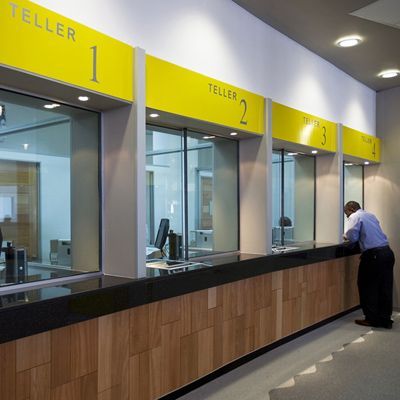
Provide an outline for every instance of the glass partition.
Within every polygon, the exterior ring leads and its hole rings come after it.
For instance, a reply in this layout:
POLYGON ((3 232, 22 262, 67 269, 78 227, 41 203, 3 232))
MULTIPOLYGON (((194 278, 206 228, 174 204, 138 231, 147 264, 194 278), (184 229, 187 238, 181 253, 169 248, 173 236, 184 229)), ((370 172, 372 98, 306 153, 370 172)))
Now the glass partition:
POLYGON ((0 271, 0 286, 68 276, 88 272, 99 271, 100 262, 99 195, 99 114, 4 90, 0 90, 0 236, 1 240, 0 271))
MULTIPOLYGON (((349 201, 355 201, 359 203, 363 208, 364 204, 364 166, 347 162, 345 162, 343 171, 344 175, 343 183, 344 185, 344 205, 349 201)), ((344 226, 346 227, 347 218, 344 215, 344 226)))
POLYGON ((194 132, 182 131, 152 126, 147 127, 147 152, 146 156, 147 194, 146 228, 147 236, 147 258, 158 258, 183 259, 212 253, 233 251, 238 250, 238 146, 236 141, 194 132), (161 220, 168 225, 169 234, 167 239, 160 224, 161 220), (165 237, 157 243, 157 239, 160 235, 165 237))
POLYGON ((188 232, 189 256, 201 255, 210 252, 225 252, 238 250, 238 147, 236 141, 197 133, 189 132, 187 138, 187 179, 188 185, 187 189, 188 209, 188 232))
POLYGON ((170 129, 149 126, 146 133, 146 234, 147 256, 160 257, 167 239, 165 235, 171 230, 182 237, 184 232, 183 223, 184 218, 183 213, 183 136, 181 131, 170 129), (168 227, 166 234, 161 224, 163 219, 168 221, 168 227), (160 239, 157 243, 157 237, 160 239))
POLYGON ((310 241, 314 240, 315 222, 315 158, 303 154, 287 152, 283 150, 273 151, 272 188, 273 195, 272 204, 273 211, 272 218, 272 236, 273 244, 278 246, 287 245, 291 243, 310 241))

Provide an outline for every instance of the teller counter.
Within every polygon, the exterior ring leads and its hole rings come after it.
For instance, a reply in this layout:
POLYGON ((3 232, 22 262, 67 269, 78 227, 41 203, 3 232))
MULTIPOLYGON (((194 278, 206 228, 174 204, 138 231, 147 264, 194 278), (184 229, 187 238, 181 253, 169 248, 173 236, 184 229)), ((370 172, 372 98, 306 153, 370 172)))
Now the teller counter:
POLYGON ((0 311, 0 346, 2 391, 0 399, 14 399, 33 385, 41 393, 53 393, 56 398, 63 399, 75 390, 81 393, 92 393, 90 398, 104 398, 121 399, 128 394, 135 399, 155 399, 201 379, 233 367, 244 360, 316 327, 358 306, 359 301, 356 284, 358 255, 339 245, 314 245, 268 256, 238 254, 207 258, 165 274, 156 268, 147 268, 148 277, 133 279, 105 276, 59 286, 40 288, 24 292, 2 295, 0 311))

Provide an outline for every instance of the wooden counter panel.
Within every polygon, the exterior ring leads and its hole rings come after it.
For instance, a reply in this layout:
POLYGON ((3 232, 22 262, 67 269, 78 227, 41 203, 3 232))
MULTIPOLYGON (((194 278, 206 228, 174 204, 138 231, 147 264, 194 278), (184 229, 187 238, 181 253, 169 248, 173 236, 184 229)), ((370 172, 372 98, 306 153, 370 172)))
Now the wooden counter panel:
POLYGON ((232 361, 282 338, 359 304, 356 282, 357 278, 358 255, 266 274, 130 309, 59 329, 0 345, 0 400, 32 400, 36 399, 63 400, 77 399, 94 400, 151 400, 159 397, 199 378, 232 361))

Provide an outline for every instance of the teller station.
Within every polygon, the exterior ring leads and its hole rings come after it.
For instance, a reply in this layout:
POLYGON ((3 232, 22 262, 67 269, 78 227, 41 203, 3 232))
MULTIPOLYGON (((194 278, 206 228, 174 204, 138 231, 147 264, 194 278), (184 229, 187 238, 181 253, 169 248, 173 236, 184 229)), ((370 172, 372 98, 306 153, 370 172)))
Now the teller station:
MULTIPOLYGON (((156 58, 30 2, 31 12, 75 28, 76 36, 88 41, 82 49, 90 49, 91 68, 80 67, 70 76, 64 66, 66 54, 69 60, 86 59, 77 48, 52 45, 56 53, 50 69, 39 63, 27 66, 5 56, 0 61, 0 317, 1 399, 35 398, 42 393, 69 400, 70 393, 92 393, 94 398, 132 398, 157 399, 224 368, 234 368, 238 361, 265 351, 358 307, 356 280, 358 253, 342 245, 344 200, 364 198, 364 169, 380 161, 379 139, 273 101, 262 96, 156 58), (99 43, 116 65, 98 63, 95 43, 99 43)), ((0 12, 0 22, 8 18, 7 33, 20 54, 32 54, 28 35, 18 34, 29 25, 0 12)))

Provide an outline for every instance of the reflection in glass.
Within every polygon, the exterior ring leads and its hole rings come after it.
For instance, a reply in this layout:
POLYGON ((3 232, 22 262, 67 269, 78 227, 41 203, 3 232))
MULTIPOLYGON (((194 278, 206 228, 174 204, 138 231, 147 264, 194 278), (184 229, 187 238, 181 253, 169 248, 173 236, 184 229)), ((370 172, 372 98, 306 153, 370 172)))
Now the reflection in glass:
POLYGON ((296 242, 314 241, 314 224, 315 172, 315 158, 301 154, 291 155, 284 151, 273 151, 273 180, 272 184, 273 198, 272 202, 273 212, 272 218, 273 226, 273 245, 285 245, 296 242))
POLYGON ((284 198, 282 193, 283 181, 283 160, 281 151, 273 150, 272 169, 272 235, 272 240, 274 245, 281 245, 283 242, 283 228, 281 225, 280 220, 282 216, 282 210, 283 206, 282 202, 284 198))
POLYGON ((97 113, 57 104, 41 99, 6 91, 0 89, 0 102, 3 107, 3 119, 0 125, 0 225, 3 236, 0 270, 0 284, 11 284, 72 275, 87 272, 98 271, 100 263, 99 256, 99 156, 99 117, 97 113), (53 105, 49 108, 44 106, 53 105))
POLYGON ((223 252, 234 251, 238 249, 238 163, 237 142, 219 137, 210 137, 189 131, 187 139, 188 154, 187 158, 188 204, 188 214, 189 256, 193 256, 211 252, 223 252))
MULTIPOLYGON (((363 190, 364 190, 363 186, 364 166, 345 162, 344 165, 344 205, 349 201, 354 201, 358 202, 363 209, 363 190)), ((346 227, 347 218, 344 215, 344 226, 346 227)))
POLYGON ((146 205, 146 244, 148 248, 148 256, 158 257, 163 250, 155 247, 157 235, 160 229, 160 223, 162 219, 169 219, 169 229, 182 236, 184 232, 183 227, 183 139, 181 131, 163 128, 153 127, 149 126, 146 133, 146 192, 147 196, 146 205))
POLYGON ((156 258, 165 255, 173 259, 191 257, 218 252, 234 251, 238 249, 238 149, 236 141, 221 138, 192 132, 186 133, 177 130, 148 126, 146 138, 147 142, 146 163, 147 184, 146 189, 147 196, 146 227, 147 258, 156 258), (155 245, 155 239, 159 230, 159 224, 162 219, 168 219, 173 234, 169 236, 165 251, 161 252, 155 245), (174 257, 171 257, 170 249, 173 249, 174 257), (179 251, 178 257, 175 257, 177 247, 179 251))

